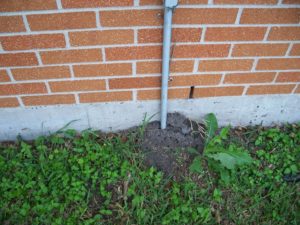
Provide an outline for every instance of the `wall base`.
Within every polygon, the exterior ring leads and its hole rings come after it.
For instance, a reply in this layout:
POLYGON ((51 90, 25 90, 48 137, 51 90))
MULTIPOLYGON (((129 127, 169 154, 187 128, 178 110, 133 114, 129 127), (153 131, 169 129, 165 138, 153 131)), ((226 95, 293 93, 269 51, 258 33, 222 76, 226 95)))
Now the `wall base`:
MULTIPOLYGON (((138 102, 129 102, 107 103, 92 104, 52 106, 19 108, 6 108, 0 110, 0 140, 14 140, 19 133, 23 139, 32 139, 40 135, 47 135, 60 129, 73 120, 69 127, 78 130, 83 130, 88 128, 97 129, 108 132, 120 130, 141 124, 145 114, 149 117, 155 114, 153 120, 159 120, 159 101, 140 101, 138 102)), ((264 96, 252 96, 222 97, 184 100, 169 100, 168 112, 179 112, 194 120, 200 121, 204 115, 211 112, 215 113, 221 126, 230 124, 234 126, 241 125, 257 124, 270 125, 274 123, 293 122, 300 121, 300 99, 299 95, 269 95, 264 96)))

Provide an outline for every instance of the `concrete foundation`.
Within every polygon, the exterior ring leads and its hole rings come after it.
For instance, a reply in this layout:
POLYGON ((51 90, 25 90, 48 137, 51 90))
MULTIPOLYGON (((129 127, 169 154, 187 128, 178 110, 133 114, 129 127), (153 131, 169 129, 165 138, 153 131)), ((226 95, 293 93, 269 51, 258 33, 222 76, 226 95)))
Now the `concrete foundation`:
MULTIPOLYGON (((160 101, 139 101, 137 102, 123 102, 75 105, 48 106, 40 107, 12 108, 0 109, 0 140, 15 140, 18 134, 25 139, 32 139, 40 135, 48 135, 56 131, 70 123, 69 127, 80 131, 89 128, 105 131, 116 131, 128 128, 142 123, 145 114, 149 117, 154 115, 153 120, 159 120, 159 115, 160 101)), ((252 96, 222 97, 184 100, 169 100, 168 112, 179 112, 194 120, 199 121, 203 119, 204 115, 211 112, 215 113, 221 126, 232 124, 232 126, 256 124, 270 125, 280 123, 300 121, 300 95, 265 95, 263 96, 252 96)))

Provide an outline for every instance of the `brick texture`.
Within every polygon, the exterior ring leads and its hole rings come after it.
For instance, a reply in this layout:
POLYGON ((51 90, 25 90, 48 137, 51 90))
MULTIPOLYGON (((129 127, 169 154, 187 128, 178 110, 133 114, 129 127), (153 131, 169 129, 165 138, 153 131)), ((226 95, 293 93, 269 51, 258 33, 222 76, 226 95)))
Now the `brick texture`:
MULTIPOLYGON (((142 90, 138 91, 137 95, 137 99, 140 100, 151 100, 160 99, 161 97, 161 93, 160 89, 155 89, 157 90, 142 90)), ((177 88, 175 89, 168 89, 168 99, 185 99, 189 98, 190 89, 188 88, 177 88)))
POLYGON ((132 92, 130 91, 123 91, 119 92, 110 92, 92 93, 84 93, 79 95, 80 101, 82 103, 89 103, 102 102, 121 101, 128 101, 132 100, 132 92))
POLYGON ((241 0, 243 1, 239 0, 214 0, 214 4, 239 4, 237 5, 242 4, 240 5, 247 4, 260 4, 265 5, 270 4, 274 5, 272 4, 277 4, 277 0, 241 0))
POLYGON ((263 27, 229 27, 225 28, 208 28, 205 35, 205 40, 208 41, 223 41, 221 42, 228 41, 259 41, 263 40, 267 28, 263 27))
POLYGON ((170 81, 169 82, 169 86, 195 86, 210 85, 214 85, 219 84, 221 79, 221 75, 213 74, 211 75, 194 75, 176 76, 172 76, 170 81))
POLYGON ((41 34, 39 35, 30 35, 14 36, 0 37, 0 40, 2 44, 3 49, 8 51, 19 50, 39 49, 56 48, 63 48, 66 46, 65 39, 63 34, 41 34))
POLYGON ((0 98, 0 108, 5 108, 9 107, 9 108, 13 107, 17 107, 19 106, 19 102, 18 102, 17 98, 0 98))
POLYGON ((68 50, 54 51, 50 51, 42 52, 40 53, 42 61, 45 64, 55 64, 66 63, 87 62, 97 62, 102 61, 102 57, 101 50, 99 49, 84 49, 80 50, 68 50))
POLYGON ((267 73, 262 72, 260 73, 232 73, 226 74, 224 81, 225 84, 238 84, 257 83, 269 83, 273 81, 275 77, 276 73, 272 72, 265 72, 267 73))
POLYGON ((260 85, 256 86, 250 86, 248 89, 246 94, 249 95, 253 95, 270 94, 288 94, 292 92, 292 91, 295 87, 295 85, 260 85))
MULTIPOLYGON (((174 28, 172 32, 172 41, 175 42, 199 42, 202 30, 199 28, 174 28)), ((161 29, 140 29, 138 32, 138 42, 141 43, 162 43, 163 39, 163 30, 161 29)))
POLYGON ((239 86, 235 86, 233 87, 218 87, 200 88, 195 88, 193 97, 196 98, 210 97, 223 96, 237 96, 242 95, 244 88, 245 87, 239 86))
POLYGON ((176 24, 232 24, 235 22, 237 14, 237 9, 213 8, 208 9, 204 9, 180 8, 175 11, 174 18, 173 22, 176 24))
POLYGON ((26 31, 25 26, 23 22, 23 20, 21 16, 0 16, 0 32, 21 32, 26 31))
POLYGON ((300 72, 280 72, 278 76, 277 77, 276 82, 300 82, 300 72))
POLYGON ((51 95, 33 96, 29 96, 23 97, 21 98, 25 106, 32 106, 45 105, 49 105, 68 104, 73 104, 75 103, 75 99, 74 95, 66 94, 68 95, 51 95))
POLYGON ((290 55, 293 56, 300 56, 300 44, 294 44, 291 50, 290 55))
POLYGON ((199 66, 199 71, 248 71, 251 69, 253 62, 253 60, 250 60, 247 59, 243 60, 206 60, 200 61, 199 66))
POLYGON ((68 29, 91 28, 95 28, 96 26, 96 16, 94 12, 75 12, 71 13, 64 13, 44 14, 28 15, 27 18, 29 25, 31 30, 35 31, 48 30, 63 30, 68 29))
POLYGON ((234 45, 232 56, 242 57, 245 56, 284 56, 288 48, 289 44, 236 44, 238 45, 234 45))
POLYGON ((6 71, 4 70, 0 70, 0 82, 9 82, 10 80, 10 79, 6 71))
POLYGON ((106 76, 110 76, 127 75, 131 75, 132 73, 132 64, 130 63, 119 63, 121 64, 115 63, 111 63, 113 64, 102 64, 82 65, 77 65, 73 67, 74 71, 75 77, 87 77, 106 76))
POLYGON ((298 26, 296 27, 272 27, 272 28, 269 34, 268 39, 268 40, 272 41, 276 41, 289 40, 291 41, 296 40, 300 40, 300 27, 298 26))
POLYGON ((142 77, 140 78, 127 78, 111 79, 109 82, 109 88, 112 89, 125 89, 140 88, 159 87, 160 85, 160 77, 142 77))
POLYGON ((256 69, 261 70, 285 70, 296 69, 300 69, 300 58, 277 58, 275 59, 260 59, 258 62, 256 69))
POLYGON ((116 11, 104 11, 100 12, 100 18, 102 26, 118 27, 139 26, 153 26, 162 25, 163 20, 162 11, 160 10, 120 10, 116 11))
POLYGON ((25 11, 44 10, 46 10, 57 9, 56 0, 29 0, 31 1, 25 0, 1 0, 0 3, 0 12, 8 12, 25 11))
POLYGON ((291 9, 247 9, 243 10, 243 13, 241 17, 240 22, 242 24, 291 24, 295 23, 296 24, 300 22, 300 10, 296 8, 295 9, 289 8, 291 9))
POLYGON ((40 67, 28 68, 16 69, 12 69, 12 73, 15 80, 19 81, 20 80, 42 80, 47 79, 45 80, 52 79, 67 78, 71 76, 70 74, 70 70, 68 66, 53 66, 49 67, 40 67))
POLYGON ((38 94, 47 93, 46 87, 44 83, 23 83, 21 84, 4 84, 0 85, 0 96, 7 95, 11 95, 28 94, 38 94))
MULTIPOLYGON (((0 83, 0 108, 48 105, 95 103, 100 102, 154 100, 160 99, 162 64, 163 28, 164 15, 163 0, 0 0, 0 83)), ((182 99, 226 96, 282 94, 300 94, 300 19, 299 0, 179 0, 179 7, 174 11, 172 29, 172 41, 170 53, 169 99, 182 99), (194 87, 193 95, 190 87, 194 87)))
POLYGON ((103 7, 124 6, 132 6, 133 4, 133 0, 109 0, 111 1, 105 0, 61 0, 63 8, 84 8, 103 7))
MULTIPOLYGON (((153 61, 151 62, 137 62, 137 73, 140 74, 154 74, 161 73, 162 67, 162 62, 160 61, 153 61)), ((170 72, 173 73, 177 73, 192 72, 193 70, 194 65, 194 61, 190 60, 177 60, 175 61, 171 61, 170 66, 170 72)))
POLYGON ((228 56, 230 46, 226 44, 215 45, 211 44, 212 45, 209 44, 205 45, 176 45, 174 48, 173 53, 173 57, 176 58, 198 58, 202 57, 205 58, 220 57, 224 57, 228 56))
POLYGON ((137 47, 123 47, 109 48, 105 49, 106 57, 107 60, 132 60, 151 59, 161 59, 161 56, 162 50, 161 46, 141 46, 137 47))
POLYGON ((33 53, 6 53, 4 54, 0 54, 0 67, 7 67, 12 66, 10 67, 17 66, 31 66, 38 65, 38 62, 35 54, 33 53))
POLYGON ((103 80, 78 80, 74 81, 65 81, 53 82, 49 82, 50 88, 52 92, 68 92, 87 91, 94 91, 105 90, 105 81, 103 80))
POLYGON ((134 35, 133 30, 106 30, 102 31, 96 31, 76 32, 72 32, 69 34, 70 38, 70 42, 71 46, 85 46, 100 45, 104 45, 125 44, 130 44, 134 42, 134 35))

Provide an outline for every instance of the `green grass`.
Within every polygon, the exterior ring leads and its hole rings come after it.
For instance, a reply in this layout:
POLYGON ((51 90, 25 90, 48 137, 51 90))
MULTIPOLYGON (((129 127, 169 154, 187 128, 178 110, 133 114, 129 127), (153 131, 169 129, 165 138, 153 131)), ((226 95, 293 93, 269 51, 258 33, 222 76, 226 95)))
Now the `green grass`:
POLYGON ((220 171, 215 169, 216 162, 211 165, 208 158, 203 157, 198 160, 198 169, 190 171, 189 176, 182 178, 180 182, 172 180, 153 168, 148 168, 143 165, 143 156, 139 149, 137 140, 142 133, 132 134, 127 137, 113 136, 104 138, 91 131, 86 131, 79 135, 71 130, 48 137, 41 137, 32 142, 20 141, 16 143, 0 145, 0 224, 7 224, 271 224, 300 224, 299 212, 300 188, 299 183, 288 183, 283 180, 283 175, 299 173, 300 151, 300 125, 287 125, 281 128, 265 128, 231 129, 224 137, 224 131, 212 139, 211 145, 220 147, 224 150, 236 149, 247 152, 253 158, 252 163, 238 166, 230 171, 228 180, 222 179, 220 171))

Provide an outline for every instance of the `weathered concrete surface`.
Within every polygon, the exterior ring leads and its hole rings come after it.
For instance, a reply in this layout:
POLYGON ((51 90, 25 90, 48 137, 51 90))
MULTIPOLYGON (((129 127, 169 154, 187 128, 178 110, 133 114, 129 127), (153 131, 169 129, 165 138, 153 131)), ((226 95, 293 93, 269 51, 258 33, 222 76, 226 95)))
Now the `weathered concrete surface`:
MULTIPOLYGON (((159 120, 159 101, 138 101, 140 102, 108 103, 73 105, 69 106, 65 105, 59 106, 33 107, 21 108, 10 108, 0 109, 0 140, 14 140, 18 134, 28 140, 40 135, 46 135, 63 127, 68 123, 73 121, 69 127, 79 130, 90 128, 106 131, 115 131, 128 128, 132 126, 139 125, 142 121, 146 112, 149 117, 155 114, 153 120, 159 120)), ((179 112, 193 120, 200 121, 205 114, 212 112, 216 114, 220 125, 226 125, 230 124, 234 126, 239 125, 259 124, 268 125, 273 123, 292 122, 300 121, 300 95, 267 95, 265 96, 249 96, 227 97, 210 98, 183 100, 173 100, 169 101, 169 112, 179 112)))

